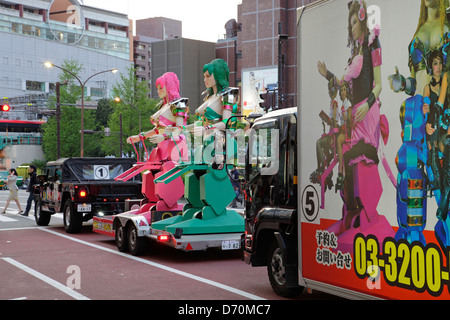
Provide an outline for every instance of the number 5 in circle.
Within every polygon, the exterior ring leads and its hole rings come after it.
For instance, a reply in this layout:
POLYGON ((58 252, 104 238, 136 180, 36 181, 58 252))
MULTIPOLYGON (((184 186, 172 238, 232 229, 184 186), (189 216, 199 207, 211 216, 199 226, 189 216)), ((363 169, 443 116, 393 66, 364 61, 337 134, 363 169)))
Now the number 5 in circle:
POLYGON ((312 222, 314 222, 318 216, 319 210, 319 199, 318 194, 314 187, 310 185, 304 189, 304 190, 302 194, 302 212, 307 221, 312 222))

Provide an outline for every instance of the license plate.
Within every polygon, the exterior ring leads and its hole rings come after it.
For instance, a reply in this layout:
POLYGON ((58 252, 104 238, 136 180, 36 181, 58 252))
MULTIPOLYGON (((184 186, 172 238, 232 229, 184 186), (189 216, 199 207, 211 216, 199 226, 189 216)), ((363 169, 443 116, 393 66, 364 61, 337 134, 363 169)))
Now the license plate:
POLYGON ((77 211, 80 212, 91 212, 91 204, 78 204, 77 211))
POLYGON ((99 230, 108 231, 108 232, 112 231, 112 227, 111 223, 106 223, 95 221, 93 223, 93 228, 99 230))
POLYGON ((222 241, 222 250, 231 250, 240 249, 240 241, 238 240, 228 240, 226 241, 222 241))

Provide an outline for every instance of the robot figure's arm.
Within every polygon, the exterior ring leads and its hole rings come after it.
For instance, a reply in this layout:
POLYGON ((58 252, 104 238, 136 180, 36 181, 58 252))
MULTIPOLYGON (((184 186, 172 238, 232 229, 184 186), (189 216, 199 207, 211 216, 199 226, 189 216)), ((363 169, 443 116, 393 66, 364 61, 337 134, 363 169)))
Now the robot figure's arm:
POLYGON ((399 73, 398 68, 397 66, 395 69, 395 74, 390 75, 388 78, 390 85, 391 89, 395 92, 401 92, 403 91, 409 95, 413 96, 415 94, 416 88, 416 81, 414 78, 410 77, 406 78, 399 73))

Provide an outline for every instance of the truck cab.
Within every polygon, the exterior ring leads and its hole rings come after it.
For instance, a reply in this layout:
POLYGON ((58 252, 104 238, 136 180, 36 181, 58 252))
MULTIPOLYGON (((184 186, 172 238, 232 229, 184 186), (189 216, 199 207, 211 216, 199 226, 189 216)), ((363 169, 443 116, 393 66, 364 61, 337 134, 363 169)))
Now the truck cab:
POLYGON ((266 266, 271 284, 275 292, 282 296, 292 296, 298 294, 302 288, 298 286, 297 227, 297 108, 290 108, 269 113, 255 120, 251 128, 246 156, 245 185, 245 232, 242 244, 245 262, 254 266, 266 266))

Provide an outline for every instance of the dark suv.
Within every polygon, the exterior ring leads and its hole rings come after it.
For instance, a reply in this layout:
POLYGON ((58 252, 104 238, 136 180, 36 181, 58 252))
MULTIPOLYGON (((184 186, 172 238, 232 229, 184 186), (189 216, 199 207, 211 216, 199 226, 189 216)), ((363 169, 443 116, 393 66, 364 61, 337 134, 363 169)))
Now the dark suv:
POLYGON ((126 200, 142 199, 140 175, 126 182, 114 181, 114 178, 130 168, 135 164, 135 160, 124 158, 68 158, 46 163, 45 174, 38 176, 40 183, 35 189, 35 220, 38 225, 45 226, 49 224, 51 215, 62 212, 65 230, 69 233, 79 233, 83 222, 88 221, 95 216, 113 215, 124 212, 126 200))

